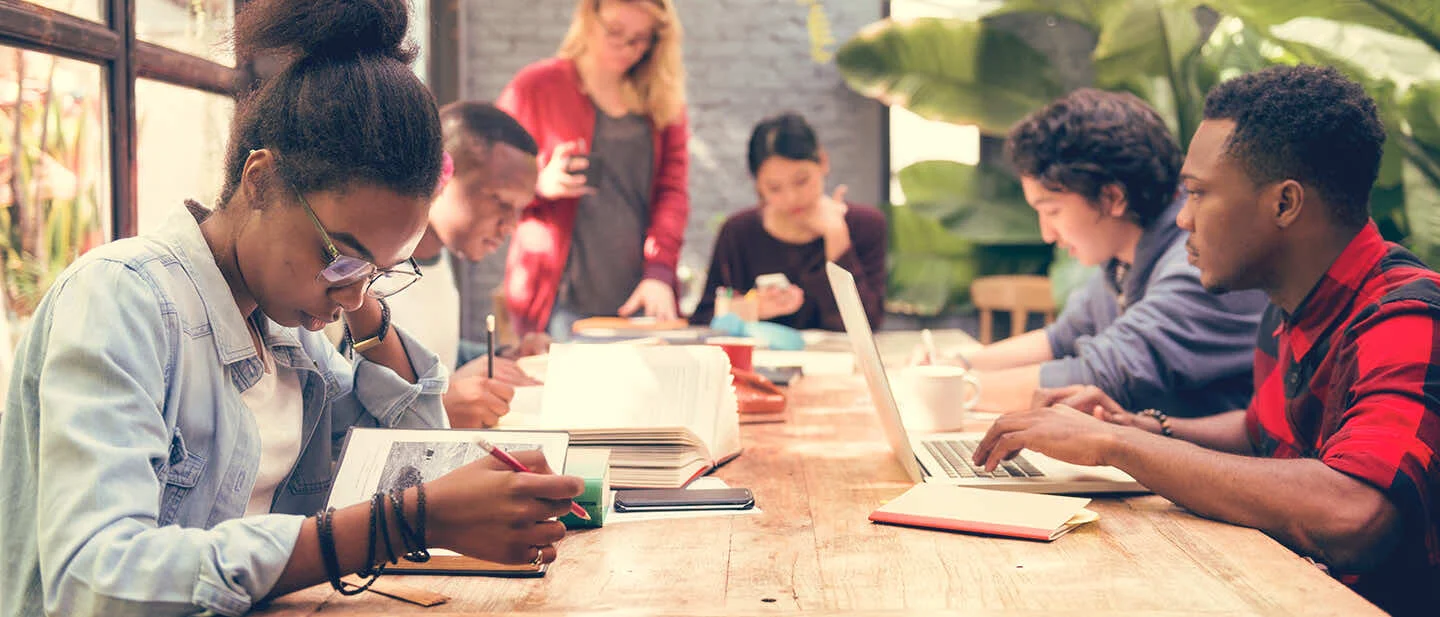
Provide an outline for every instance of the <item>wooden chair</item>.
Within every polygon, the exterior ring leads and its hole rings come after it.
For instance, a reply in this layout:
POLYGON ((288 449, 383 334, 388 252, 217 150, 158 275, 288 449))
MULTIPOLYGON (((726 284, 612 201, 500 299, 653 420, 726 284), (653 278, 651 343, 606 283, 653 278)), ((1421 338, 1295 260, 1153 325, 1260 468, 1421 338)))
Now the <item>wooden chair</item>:
POLYGON ((1011 322, 1011 336, 1017 336, 1026 330, 1029 313, 1044 313, 1046 325, 1054 322, 1056 310, 1049 278, 1037 275, 999 275, 976 278, 970 288, 972 302, 980 312, 980 342, 987 345, 993 341, 993 311, 1000 310, 1009 311, 1011 322))

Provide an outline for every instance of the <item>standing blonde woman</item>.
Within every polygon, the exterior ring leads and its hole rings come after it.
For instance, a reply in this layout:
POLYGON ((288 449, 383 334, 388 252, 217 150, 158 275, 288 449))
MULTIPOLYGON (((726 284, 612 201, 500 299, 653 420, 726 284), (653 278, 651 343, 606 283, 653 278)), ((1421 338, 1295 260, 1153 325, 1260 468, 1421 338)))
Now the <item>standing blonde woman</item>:
POLYGON ((508 256, 505 287, 508 304, 520 334, 543 331, 563 340, 575 319, 598 315, 646 315, 664 319, 676 318, 676 265, 688 216, 688 135, 681 56, 681 26, 672 0, 579 0, 570 29, 556 56, 523 68, 500 95, 496 105, 518 119, 539 143, 541 169, 536 186, 536 198, 524 211, 508 256))

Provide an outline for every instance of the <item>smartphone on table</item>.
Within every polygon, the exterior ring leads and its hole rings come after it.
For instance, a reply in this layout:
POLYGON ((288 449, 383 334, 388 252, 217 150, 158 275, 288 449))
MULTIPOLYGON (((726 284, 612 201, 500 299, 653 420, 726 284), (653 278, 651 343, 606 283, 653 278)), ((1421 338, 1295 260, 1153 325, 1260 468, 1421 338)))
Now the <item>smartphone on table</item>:
POLYGON ((617 491, 614 504, 616 512, 677 511, 716 510, 745 510, 754 507, 754 495, 748 488, 724 488, 719 489, 629 489, 617 491))

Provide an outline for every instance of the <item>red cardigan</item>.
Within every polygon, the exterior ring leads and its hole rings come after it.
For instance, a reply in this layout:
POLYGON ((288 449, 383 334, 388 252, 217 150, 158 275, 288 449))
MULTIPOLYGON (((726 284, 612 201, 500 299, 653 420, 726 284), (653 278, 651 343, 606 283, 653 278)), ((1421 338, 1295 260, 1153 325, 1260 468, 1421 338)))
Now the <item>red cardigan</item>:
MULTIPOLYGON (((522 213, 507 257, 505 290, 508 308, 518 334, 543 331, 548 323, 563 276, 573 235, 578 199, 549 200, 538 196, 522 213)), ((525 67, 508 83, 495 105, 515 117, 537 140, 542 167, 558 144, 581 139, 592 145, 596 108, 584 92, 573 60, 552 57, 525 67)), ((688 119, 683 113, 667 127, 653 131, 655 150, 649 225, 644 245, 644 278, 652 278, 677 287, 676 267, 689 212, 688 179, 688 119)))

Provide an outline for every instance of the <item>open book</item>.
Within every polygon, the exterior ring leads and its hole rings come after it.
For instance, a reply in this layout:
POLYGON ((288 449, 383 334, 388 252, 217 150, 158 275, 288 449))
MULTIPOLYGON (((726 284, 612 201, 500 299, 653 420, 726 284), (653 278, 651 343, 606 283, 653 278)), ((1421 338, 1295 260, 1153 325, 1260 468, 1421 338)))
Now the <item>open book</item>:
POLYGON ((567 430, 573 448, 597 447, 611 449, 611 486, 618 488, 678 488, 741 453, 736 399, 727 355, 717 346, 556 345, 551 348, 543 393, 538 405, 528 411, 517 406, 502 421, 503 426, 567 430))
MULTIPOLYGON (((551 470, 564 470, 569 437, 562 431, 523 431, 351 428, 347 436, 327 505, 337 509, 369 501, 376 492, 408 487, 433 480, 467 463, 488 455, 473 442, 478 436, 509 452, 541 449, 551 470)), ((470 574, 513 577, 542 576, 547 568, 530 564, 511 565, 491 562, 440 549, 431 549, 432 560, 422 563, 414 563, 403 560, 387 566, 388 571, 423 572, 441 574, 470 574)))

